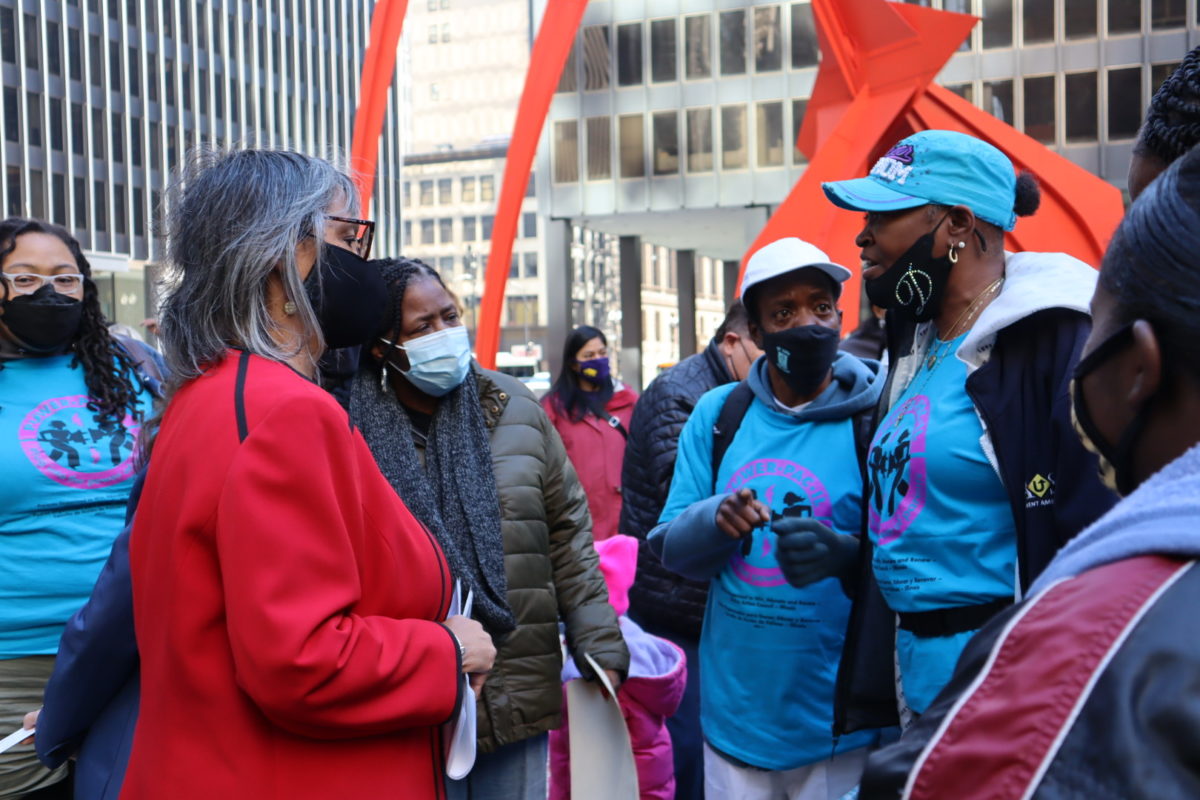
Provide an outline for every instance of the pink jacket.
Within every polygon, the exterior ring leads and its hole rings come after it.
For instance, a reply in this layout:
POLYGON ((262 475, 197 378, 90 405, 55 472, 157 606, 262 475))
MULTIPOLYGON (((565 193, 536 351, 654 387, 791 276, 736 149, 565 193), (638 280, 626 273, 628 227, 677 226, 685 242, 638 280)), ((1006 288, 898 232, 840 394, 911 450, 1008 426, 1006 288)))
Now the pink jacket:
MULTIPOLYGON (((640 796, 643 800, 671 800, 676 796, 672 746, 665 722, 677 709, 686 686, 686 659, 683 651, 671 642, 646 633, 625 615, 628 608, 628 590, 636 573, 637 539, 619 535, 596 543, 601 569, 609 589, 610 600, 619 615, 619 623, 631 655, 629 676, 618 691, 618 700, 629 731, 638 773, 640 796)), ((564 693, 563 726, 550 734, 550 800, 570 800, 569 727, 564 693)), ((580 674, 572 659, 568 659, 563 671, 563 681, 580 678, 580 674)))

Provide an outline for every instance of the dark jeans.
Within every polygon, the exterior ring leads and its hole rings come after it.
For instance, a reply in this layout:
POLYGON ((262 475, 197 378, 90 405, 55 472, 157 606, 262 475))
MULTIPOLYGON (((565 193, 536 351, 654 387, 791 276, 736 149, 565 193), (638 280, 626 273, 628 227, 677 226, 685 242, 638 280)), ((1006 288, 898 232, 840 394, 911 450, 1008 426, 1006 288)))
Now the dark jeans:
POLYGON ((648 633, 669 640, 681 648, 685 653, 687 661, 687 682, 685 691, 677 711, 666 722, 673 748, 676 784, 676 800, 704 800, 704 773, 703 738, 700 721, 700 672, 699 641, 650 625, 643 625, 640 620, 634 619, 648 633))

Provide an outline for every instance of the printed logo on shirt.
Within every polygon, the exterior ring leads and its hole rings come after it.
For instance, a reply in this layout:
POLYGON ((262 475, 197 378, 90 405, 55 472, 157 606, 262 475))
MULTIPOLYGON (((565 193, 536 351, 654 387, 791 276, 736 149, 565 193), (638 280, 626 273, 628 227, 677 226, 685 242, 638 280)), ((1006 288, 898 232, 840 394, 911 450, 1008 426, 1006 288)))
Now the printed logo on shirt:
POLYGON ((104 488, 130 479, 134 475, 133 448, 140 425, 128 413, 121 424, 100 421, 98 414, 87 408, 88 398, 85 394, 47 399, 29 412, 19 425, 18 440, 23 451, 34 467, 46 477, 68 488, 89 489, 104 488))
MULTIPOLYGON (((832 505, 828 491, 820 479, 806 468, 792 461, 781 459, 757 459, 746 464, 732 474, 724 489, 731 492, 744 488, 751 488, 759 500, 770 507, 773 522, 788 517, 812 517, 832 527, 832 505)), ((774 553, 777 536, 769 529, 755 531, 753 543, 748 554, 736 553, 731 562, 734 573, 743 583, 759 587, 783 586, 786 582, 774 553)))
POLYGON ((897 408, 886 420, 877 432, 868 457, 869 527, 881 547, 899 539, 925 508, 927 491, 926 436, 930 413, 930 401, 925 395, 916 395, 897 408))
POLYGON ((1025 499, 1027 509, 1053 505, 1055 496, 1055 483, 1053 473, 1048 473, 1045 477, 1039 474, 1035 475, 1026 485, 1025 499))

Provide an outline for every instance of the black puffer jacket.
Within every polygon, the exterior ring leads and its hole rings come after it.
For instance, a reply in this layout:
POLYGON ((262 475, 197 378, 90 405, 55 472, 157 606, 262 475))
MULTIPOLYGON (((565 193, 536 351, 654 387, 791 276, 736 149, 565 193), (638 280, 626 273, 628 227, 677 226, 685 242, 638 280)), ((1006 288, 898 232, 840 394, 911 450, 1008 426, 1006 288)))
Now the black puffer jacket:
POLYGON ((657 523, 668 494, 674 470, 679 435, 700 396, 710 390, 733 380, 714 339, 704 351, 685 359, 655 378, 642 395, 633 413, 623 464, 622 483, 623 507, 618 531, 637 537, 640 541, 637 576, 630 593, 630 612, 638 620, 655 628, 698 640, 707 597, 707 584, 680 577, 666 569, 645 543, 646 536, 657 523))

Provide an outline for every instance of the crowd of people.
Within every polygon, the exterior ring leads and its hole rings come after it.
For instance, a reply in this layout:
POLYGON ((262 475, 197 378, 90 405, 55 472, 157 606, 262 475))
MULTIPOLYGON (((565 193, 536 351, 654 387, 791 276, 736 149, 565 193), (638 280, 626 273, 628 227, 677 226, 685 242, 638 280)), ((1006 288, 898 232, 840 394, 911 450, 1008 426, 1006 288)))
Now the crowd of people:
POLYGON ((829 202, 861 214, 862 280, 875 313, 848 339, 838 305, 851 271, 808 241, 786 236, 751 253, 736 301, 708 346, 656 377, 641 396, 614 377, 604 331, 581 325, 565 339, 561 373, 540 403, 519 380, 478 365, 456 299, 435 270, 416 259, 370 258, 373 233, 350 175, 328 161, 288 151, 196 152, 177 185, 165 231, 170 277, 158 320, 162 355, 107 325, 88 261, 68 231, 35 219, 0 221, 0 458, 5 476, 0 521, 0 726, 34 730, 33 741, 0 753, 0 798, 374 797, 559 800, 572 796, 573 746, 565 683, 583 679, 620 705, 643 799, 1200 797, 1200 705, 1192 685, 1200 660, 1187 610, 1199 599, 1200 493, 1200 300, 1192 255, 1200 240, 1200 48, 1155 93, 1129 173, 1133 202, 1097 270, 1063 253, 1005 252, 1005 233, 1038 208, 1039 186, 992 145, 966 134, 928 129, 900 139, 867 174, 823 184, 829 202), (475 758, 466 775, 446 774, 454 722, 473 708, 475 758))

